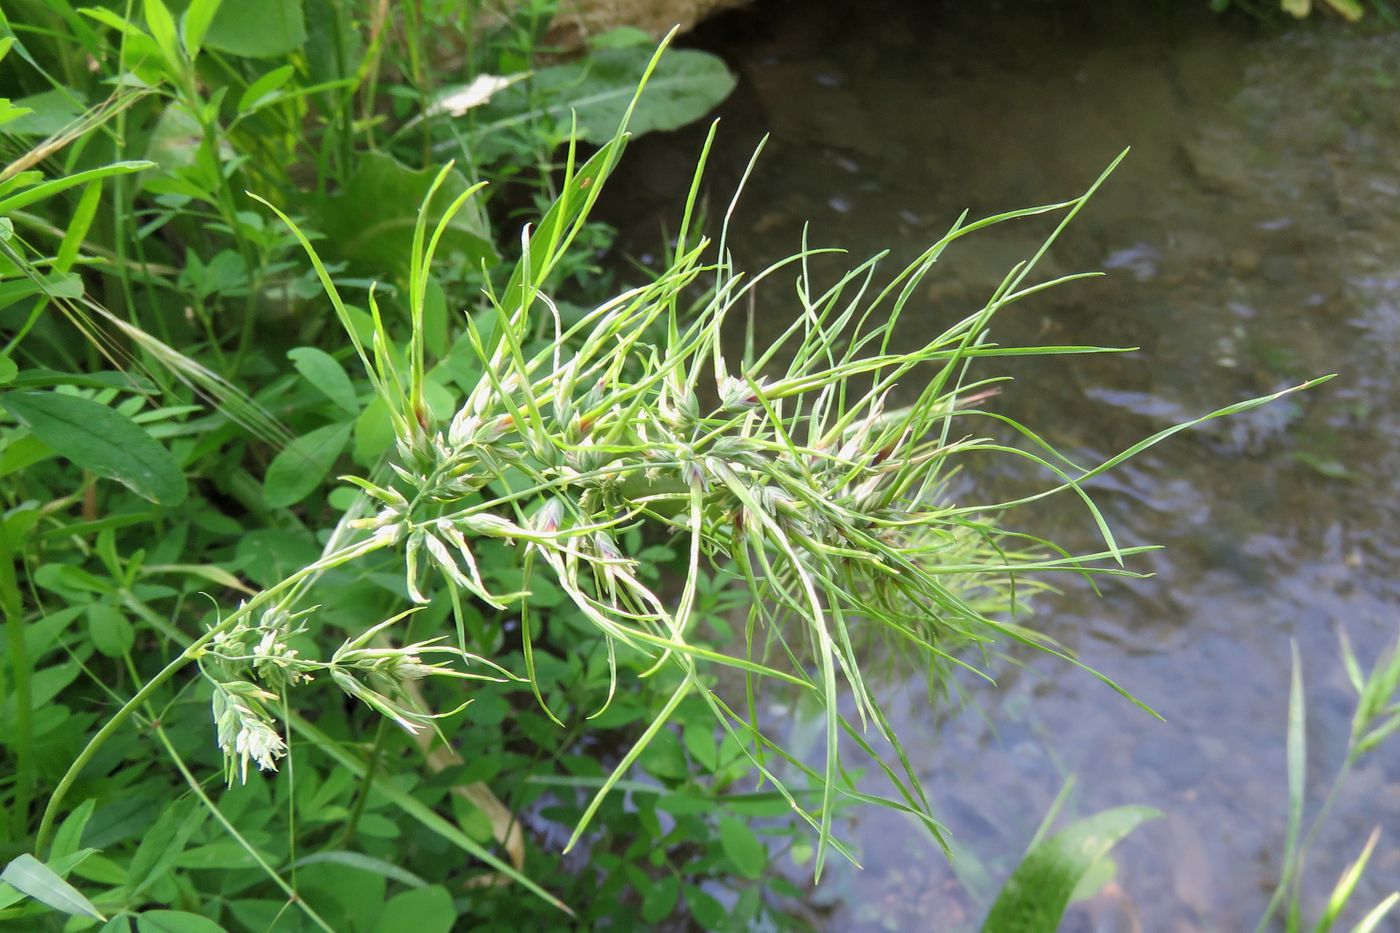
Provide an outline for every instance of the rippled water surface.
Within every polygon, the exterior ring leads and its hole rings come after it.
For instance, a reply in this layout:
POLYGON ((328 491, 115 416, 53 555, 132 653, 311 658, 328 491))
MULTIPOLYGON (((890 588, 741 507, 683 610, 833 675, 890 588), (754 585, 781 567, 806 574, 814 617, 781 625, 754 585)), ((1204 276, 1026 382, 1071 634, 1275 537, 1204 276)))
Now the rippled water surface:
MULTIPOLYGON (((1400 417, 1400 38, 1321 23, 1284 35, 1209 16, 1202 0, 1150 3, 772 2, 715 20, 692 40, 727 57, 743 80, 723 111, 712 210, 719 211, 761 133, 773 135, 735 218, 734 251, 750 269, 794 250, 807 220, 814 240, 907 262, 967 208, 975 216, 1077 195, 1125 145, 1134 150, 1046 260, 1045 274, 1104 269, 1108 277, 1065 287, 1010 310, 996 333, 1004 341, 1134 346, 1136 353, 1019 362, 996 407, 1043 433, 1078 462, 1097 461, 1176 421, 1332 371, 1340 377, 1310 393, 1174 439, 1093 484, 1096 497, 1124 542, 1167 545, 1138 563, 1155 578, 1106 583, 1099 598, 1077 579, 1038 603, 1034 622, 1162 711, 1166 723, 1151 720, 1092 679, 1044 656, 996 669, 1001 687, 976 691, 977 709, 934 719, 918 683, 888 685, 898 726, 945 820, 966 852, 960 879, 925 834, 886 812, 858 811, 844 829, 863 853, 864 871, 836 865, 810 899, 810 916, 826 929, 966 929, 982 918, 979 884, 996 890, 1068 774, 1078 775, 1075 812, 1146 802, 1167 812, 1119 847, 1117 878, 1096 898, 1073 909, 1066 930, 1250 930, 1279 868, 1285 825, 1284 727, 1291 637, 1301 647, 1309 699, 1309 781, 1321 787, 1341 759, 1354 700, 1335 649, 1343 628, 1367 661, 1395 636, 1400 618, 1400 417)), ((1400 882, 1400 740, 1359 767, 1308 867, 1314 907, 1375 825, 1385 832, 1356 901, 1369 907, 1400 882)), ((1007 227, 950 249, 907 316, 911 345, 978 306, 1013 262, 1035 251, 1045 227, 1007 227)), ((642 140, 630 153, 628 205, 613 206, 630 248, 642 255, 674 208, 701 136, 642 140)), ((1099 544, 1089 516, 1070 499, 1011 517, 1012 523, 1085 551, 1099 544)), ((1001 495, 1036 478, 1006 462, 973 477, 979 495, 1001 495)), ((760 331, 785 324, 788 304, 758 309, 760 331)))

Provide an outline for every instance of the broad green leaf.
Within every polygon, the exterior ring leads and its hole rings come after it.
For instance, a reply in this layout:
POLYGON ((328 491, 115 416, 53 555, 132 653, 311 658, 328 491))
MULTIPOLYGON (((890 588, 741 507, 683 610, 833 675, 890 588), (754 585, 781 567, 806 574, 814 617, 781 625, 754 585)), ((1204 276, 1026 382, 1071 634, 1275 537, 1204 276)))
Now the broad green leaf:
POLYGON ((767 863, 767 852, 763 843, 742 820, 730 817, 719 820, 719 834, 722 849, 741 875, 750 878, 757 878, 761 876, 767 863))
POLYGON ((12 382, 18 373, 18 367, 10 357, 0 353, 0 386, 12 382))
MULTIPOLYGON (((150 813, 147 808, 129 804, 124 807, 120 805, 110 806, 122 811, 122 819, 114 826, 105 826, 92 835, 99 835, 99 844, 109 844, 112 840, 137 834, 149 824, 150 813)), ((113 887, 119 887, 125 884, 127 872, 125 867, 99 854, 93 854, 75 873, 84 879, 113 887)))
MULTIPOLYGON (((47 615, 27 625, 25 632, 26 649, 31 660, 38 660, 48 651, 55 647, 59 637, 75 619, 85 611, 86 605, 69 606, 47 615)), ((57 851, 58 845, 56 841, 51 851, 57 851)))
POLYGON ((363 67, 364 45, 371 38, 354 16, 346 15, 346 10, 337 4, 316 1, 306 8, 307 40, 304 47, 309 80, 314 83, 354 80, 358 68, 363 67))
MULTIPOLYGON (((708 723, 700 722, 687 723, 682 734, 684 745, 692 757, 705 769, 712 772, 718 768, 718 745, 713 731, 712 720, 708 723)), ((786 809, 786 803, 780 800, 779 805, 786 809)))
MULTIPOLYGON (((71 684, 82 672, 81 666, 76 662, 67 662, 60 664, 52 664, 36 672, 31 679, 31 697, 34 710, 40 710, 71 684)), ((6 719, 13 715, 14 699, 12 694, 8 701, 0 709, 0 716, 6 719)), ((7 727, 5 736, 8 740, 11 734, 7 727)))
POLYGON ((83 916, 102 921, 107 920, 84 895, 35 857, 26 853, 14 858, 0 874, 0 879, 22 893, 61 912, 75 916, 83 916))
MULTIPOLYGON (((479 112, 471 135, 493 153, 493 138, 507 128, 549 121, 564 139, 576 113, 579 138, 600 145, 611 140, 654 53, 649 46, 604 49, 579 61, 540 69, 529 80, 501 91, 479 112)), ((670 50, 658 61, 627 127, 632 135, 675 129, 702 118, 727 97, 737 82, 719 57, 698 50, 670 50)))
POLYGON ((261 586, 269 586, 303 566, 316 560, 320 552, 313 538, 308 534, 273 528, 263 528, 246 533, 239 539, 235 552, 240 572, 261 586))
POLYGON ((1093 864, 1089 869, 1080 879, 1071 897, 1071 903, 1079 903, 1090 899, 1098 895, 1106 885, 1113 881, 1117 874, 1117 864, 1112 855, 1105 855, 1093 864))
POLYGON ((138 895, 167 872, 178 858, 193 835, 204 824, 209 812, 200 808, 194 798, 183 798, 168 805, 154 824, 143 835, 129 866, 126 884, 129 901, 135 901, 138 895))
POLYGON ((655 44, 655 39, 648 33, 633 26, 621 26, 589 38, 588 42, 593 49, 622 48, 641 46, 652 48, 655 44))
POLYGON ((222 4, 209 26, 203 42, 204 47, 241 56, 263 58, 283 56, 301 47, 307 38, 301 0, 232 0, 222 4))
MULTIPOLYGON (((211 151, 205 144, 205 128, 194 113, 181 102, 176 101, 169 104, 163 109, 148 140, 144 155, 161 170, 142 175, 141 184, 152 192, 169 193, 178 188, 180 193, 208 200, 216 198, 215 190, 219 184, 218 160, 211 159, 211 151)), ((193 283, 196 292, 203 292, 203 280, 193 283)), ((232 154, 225 144, 221 155, 226 158, 232 154)))
POLYGON ((283 86, 296 73, 293 65, 284 65, 272 69, 252 82, 240 97, 238 107, 240 113, 250 113, 257 109, 263 101, 283 86))
POLYGON ((715 802, 715 807, 723 809, 731 813, 752 818, 771 819, 781 818, 791 813, 791 807, 781 795, 776 793, 769 794, 758 793, 753 794, 729 796, 715 802))
POLYGON ((181 20, 181 34, 185 50, 190 59, 197 57, 212 21, 221 5, 222 0, 192 0, 181 20))
MULTIPOLYGON (((407 276, 410 265, 413 233, 418 219, 418 209, 438 174, 437 167, 416 171, 406 167, 387 154, 369 153, 359 158, 359 166, 340 193, 321 204, 320 229, 337 232, 325 245, 326 256, 345 260, 372 277, 407 276)), ((439 244, 438 254, 443 260, 458 252, 473 267, 483 260, 493 264, 497 259, 484 211, 474 198, 450 220, 439 244)), ((448 174, 428 210, 427 227, 433 229, 455 199, 471 186, 457 170, 448 174)))
MULTIPOLYGON (((312 908, 318 912, 334 930, 351 929, 368 930, 387 899, 387 883, 384 877, 375 873, 366 874, 354 868, 332 862, 320 862, 305 867, 297 872, 297 884, 300 894, 312 908)), ((375 815, 366 813, 361 816, 375 815)))
POLYGON ((83 114, 86 104, 82 92, 66 87, 60 87, 14 100, 12 104, 31 111, 5 124, 5 132, 9 134, 42 137, 50 136, 65 129, 83 114))
POLYGON ((353 431, 354 441, 352 453, 355 460, 363 466, 372 466, 378 462, 381 455, 390 448, 395 438, 394 429, 387 404, 377 395, 372 397, 355 422, 353 431))
POLYGON ((178 39, 178 31, 173 16, 162 0, 143 0, 143 9, 147 27, 172 70, 180 67, 180 57, 178 39))
MULTIPOLYGON (((0 98, 0 126, 6 125, 27 115, 31 112, 28 108, 21 107, 13 105, 8 99, 0 98)), ((8 240, 14 231, 11 227, 1 235, 0 239, 8 240)))
POLYGON ((314 347, 300 347, 289 351, 287 355, 293 362, 296 369, 314 386, 339 407, 352 415, 359 415, 360 408, 353 384, 341 365, 326 352, 314 347))
POLYGON ((273 460, 266 473, 264 483, 264 499, 269 507, 277 508, 286 507, 299 502, 312 492, 327 476, 349 439, 352 428, 350 422, 326 426, 312 431, 294 441, 273 460))
POLYGON ((186 481, 177 464, 163 446, 127 417, 106 406, 87 398, 44 391, 11 391, 0 396, 0 404, 27 424, 34 435, 59 454, 81 467, 104 477, 117 480, 142 497, 161 505, 172 506, 180 504, 187 494, 186 481))
POLYGON ((699 887, 687 884, 684 888, 684 896, 693 918, 705 929, 717 929, 722 927, 728 919, 726 908, 714 897, 699 887))
POLYGON ((120 658, 127 654, 134 645, 135 635, 132 625, 122 612, 112 606, 101 603, 93 603, 87 607, 89 631, 93 644, 103 655, 113 658, 120 658))
POLYGON ((982 928, 982 933, 1050 933, 1057 929, 1071 896, 1080 880, 1116 843, 1144 822, 1162 817, 1161 813, 1153 808, 1130 806, 1105 811, 1078 821, 1059 833, 1041 842, 1029 852, 1006 882, 982 928))
POLYGON ((652 882, 643 895, 641 910, 642 920, 649 924, 657 924, 672 914, 679 899, 680 887, 678 877, 673 874, 666 874, 652 882))
POLYGON ((12 440, 0 453, 0 478, 54 456, 53 450, 33 435, 12 440))
POLYGON ((383 908, 373 928, 373 933, 399 933, 406 930, 415 933, 451 933, 458 915, 450 893, 443 887, 435 885, 418 889, 402 892, 390 898, 383 908))
POLYGON ((655 739, 649 743, 638 759, 641 766, 648 772, 657 777, 679 781, 684 780, 690 773, 681 741, 672 730, 662 730, 656 734, 655 739))
POLYGON ((224 928, 217 923, 201 915, 185 911, 165 910, 155 910, 141 913, 136 919, 136 933, 227 933, 224 928))

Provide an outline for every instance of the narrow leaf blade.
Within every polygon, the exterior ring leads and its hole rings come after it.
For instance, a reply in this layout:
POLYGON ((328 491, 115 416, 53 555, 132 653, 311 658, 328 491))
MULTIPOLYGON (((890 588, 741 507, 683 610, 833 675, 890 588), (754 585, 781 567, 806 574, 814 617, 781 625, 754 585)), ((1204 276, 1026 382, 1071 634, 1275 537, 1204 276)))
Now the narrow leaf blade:
POLYGON ((982 928, 982 933, 1041 933, 1056 929, 1078 882, 1114 845, 1144 822, 1162 817, 1161 812, 1148 807, 1128 806, 1105 811, 1079 821, 1034 847, 1007 881, 982 928))
POLYGON ((26 895, 59 911, 74 916, 84 916, 101 921, 107 920, 83 894, 33 856, 26 853, 14 858, 0 874, 0 879, 26 895))

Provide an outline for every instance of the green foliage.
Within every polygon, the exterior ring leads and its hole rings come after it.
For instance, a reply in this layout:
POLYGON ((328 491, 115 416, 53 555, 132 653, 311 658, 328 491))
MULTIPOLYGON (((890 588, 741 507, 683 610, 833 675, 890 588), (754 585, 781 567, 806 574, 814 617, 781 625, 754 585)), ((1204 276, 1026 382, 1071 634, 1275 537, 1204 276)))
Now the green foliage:
POLYGON ((983 933, 1050 933, 1058 928, 1063 914, 1080 882, 1108 853, 1118 842, 1144 822, 1160 818, 1163 814, 1151 808, 1131 806, 1104 811, 1077 821, 1053 836, 1034 845, 1007 881, 982 927, 983 933))
MULTIPOLYGON (((201 4, 204 8, 217 7, 203 40, 205 48, 238 56, 258 58, 274 58, 284 56, 299 50, 307 40, 303 0, 222 0, 222 2, 201 4)), ((189 21, 190 14, 186 12, 185 21, 189 21)))
POLYGON ((29 428, 33 437, 76 465, 108 478, 115 479, 148 501, 168 506, 177 506, 186 497, 186 482, 177 464, 166 450, 136 423, 105 405, 83 397, 49 392, 16 390, 0 395, 0 403, 29 428))
MULTIPOLYGON (((0 874, 0 880, 11 887, 16 894, 27 896, 63 913, 106 921, 105 917, 99 913, 89 900, 51 868, 28 854, 21 854, 10 862, 0 874)), ((0 892, 0 905, 8 899, 11 903, 19 898, 8 898, 4 892, 0 892)))
MULTIPOLYGON (((413 231, 419 220, 419 205, 423 203, 439 172, 434 168, 412 171, 388 155, 373 153, 365 156, 338 194, 328 199, 317 214, 320 229, 341 231, 330 243, 334 250, 328 258, 338 259, 373 278, 398 279, 407 274, 412 261, 413 231)), ((458 254, 457 263, 472 269, 497 261, 484 213, 477 209, 458 211, 444 227, 441 245, 444 254, 458 254)), ((434 210, 441 211, 446 204, 468 190, 468 181, 454 170, 440 186, 434 210)), ((432 212, 425 219, 435 227, 444 215, 432 212)))
MULTIPOLYGON (((567 139, 575 126, 578 138, 599 145, 607 143, 633 99, 629 88, 634 87, 652 57, 648 45, 604 49, 582 61, 542 68, 525 81, 508 87, 475 113, 477 119, 469 137, 490 149, 492 140, 508 129, 541 121, 562 140, 567 139)), ((717 58, 694 50, 677 50, 665 57, 648 80, 648 92, 628 122, 634 134, 674 129, 700 119, 731 91, 736 81, 717 58)), ((446 97, 438 105, 449 106, 452 98, 446 97)))
MULTIPOLYGON (((317 614, 293 617, 281 657, 314 658, 317 641, 329 635, 342 647, 314 671, 347 690, 365 713, 329 707, 303 722, 254 679, 268 675, 229 657, 200 659, 208 677, 167 691, 159 673, 211 627, 261 609, 256 593, 319 561, 318 521, 350 521, 364 503, 327 483, 354 435, 357 460, 379 470, 407 410, 388 413, 373 384, 345 373, 346 348, 288 229, 243 193, 250 189, 297 214, 332 264, 320 271, 349 291, 339 317, 400 380, 438 417, 449 418, 480 372, 457 314, 493 282, 495 261, 519 243, 495 197, 552 199, 559 130, 548 93, 531 96, 544 109, 512 124, 510 152, 494 161, 495 191, 472 183, 480 168, 459 148, 462 170, 443 172, 411 127, 438 128, 428 107, 437 83, 504 73, 524 82, 550 11, 476 35, 465 57, 436 41, 459 24, 448 6, 429 10, 432 18, 385 23, 379 4, 138 2, 132 14, 19 1, 4 12, 5 93, 0 122, 10 157, 0 180, 0 474, 8 478, 0 534, 0 589, 8 638, 0 684, 0 750, 6 775, 0 854, 24 892, 4 885, 0 919, 32 924, 44 906, 80 904, 62 879, 140 929, 303 927, 399 929, 408 913, 447 929, 459 914, 520 918, 519 890, 535 891, 541 924, 557 923, 563 903, 522 871, 526 868, 600 919, 625 910, 624 899, 596 900, 597 877, 570 877, 521 834, 518 817, 542 791, 527 779, 557 775, 561 752, 582 763, 579 732, 562 742, 551 724, 513 712, 529 691, 480 695, 481 721, 419 719, 416 683, 396 692, 380 682, 388 672, 426 673, 435 661, 390 663, 365 641, 364 611, 388 610, 404 596, 373 564, 339 576, 323 561, 311 574, 331 574, 317 614), (405 735, 383 734, 383 758, 353 739, 364 713, 427 723, 482 753, 429 783, 413 782, 424 755, 405 735), (204 792, 219 763, 221 741, 239 774, 249 764, 303 759, 277 792, 204 792), (331 863, 380 874, 392 887, 347 914, 345 877, 327 875, 331 863), (36 802, 56 789, 83 801, 36 846, 36 802), (132 697, 139 733, 93 712, 132 697), (61 775, 96 730, 92 769, 61 775), (460 886, 463 860, 482 885, 465 901, 460 886), (210 600, 252 600, 229 616, 210 600), (314 761, 292 744, 298 736, 320 749, 314 761), (221 735, 209 730, 210 702, 219 707, 221 735), (373 300, 363 290, 371 276, 383 283, 373 300), (412 851, 416 873, 395 868, 412 851)), ((563 641, 535 646, 535 662, 591 709, 607 702, 607 668, 577 666, 563 641)), ((457 622, 484 648, 513 657, 491 608, 464 604, 457 622)), ((651 851, 632 855, 611 893, 650 889, 651 851)), ((443 605, 406 623, 421 632, 422 658, 445 650, 428 631, 443 621, 443 605)), ((482 549, 482 569, 494 581, 518 575, 503 550, 482 549)), ((608 245, 604 227, 583 222, 569 236, 592 252, 608 245)), ((697 117, 733 84, 716 59, 688 52, 728 82, 691 108, 697 117)), ((639 73, 612 87, 592 78, 595 92, 632 101, 639 73)), ((548 265, 570 278, 593 267, 569 252, 548 265)), ((671 768, 671 780, 709 794, 705 780, 671 768)), ((635 715, 646 715, 648 691, 628 698, 635 715)), ((678 869, 668 877, 698 884, 705 873, 678 869)), ((703 821, 674 842, 706 835, 703 821)), ((551 605, 541 585, 536 613, 551 605)), ((701 604, 726 604, 716 589, 701 604)))
MULTIPOLYGON (((1067 202, 957 223, 910 266, 887 273, 877 256, 823 286, 816 248, 748 277, 699 228, 698 171, 666 270, 635 285, 616 285, 595 262, 611 237, 592 212, 631 135, 698 119, 734 86, 719 60, 693 51, 661 57, 626 33, 604 37, 574 60, 537 60, 553 5, 532 2, 493 22, 474 4, 197 0, 94 7, 16 0, 3 13, 1 134, 13 157, 0 173, 0 599, 7 647, 0 679, 2 922, 46 924, 54 909, 141 930, 534 929, 689 924, 715 929, 796 926, 780 905, 800 893, 776 865, 785 852, 818 875, 830 853, 854 856, 837 834, 843 807, 878 804, 912 816, 939 843, 943 831, 862 667, 861 643, 887 637, 938 687, 1010 644, 1073 657, 1010 614, 1052 573, 1131 574, 1084 482, 1189 425, 1167 429, 1086 470, 1057 454, 1028 429, 976 407, 984 359, 1106 348, 1000 346, 988 338, 995 314, 1055 283, 1031 278, 1048 242, 973 312, 924 345, 900 351, 896 327, 946 246, 995 224, 1051 215, 1066 225, 1097 187, 1067 202), (1105 544, 1080 556, 1005 526, 1010 509, 1057 492, 1082 499, 1105 544), (950 480, 968 455, 1026 458, 1055 479, 1040 494, 1008 502, 955 502, 950 480), (768 278, 796 278, 794 323, 778 342, 739 357, 725 340, 768 278), (773 710, 803 708, 822 720, 819 748, 797 747, 773 710)), ((1358 749, 1387 722, 1376 693, 1358 749)))
POLYGON ((271 508, 283 508, 301 502, 323 482, 344 450, 350 438, 352 427, 351 423, 339 423, 318 428, 296 439, 277 455, 268 467, 264 479, 264 501, 271 508))

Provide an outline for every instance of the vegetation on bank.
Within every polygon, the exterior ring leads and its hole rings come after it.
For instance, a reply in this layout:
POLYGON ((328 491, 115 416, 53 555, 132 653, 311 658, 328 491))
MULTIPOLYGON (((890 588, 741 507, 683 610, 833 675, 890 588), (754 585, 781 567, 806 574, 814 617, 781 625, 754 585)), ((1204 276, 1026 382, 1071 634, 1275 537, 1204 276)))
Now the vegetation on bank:
MULTIPOLYGON (((489 23, 473 3, 360 4, 283 0, 91 7, 17 0, 2 16, 0 127, 11 160, 0 174, 0 601, 5 617, 0 919, 46 929, 349 930, 644 927, 689 923, 712 929, 801 926, 790 907, 831 856, 860 859, 840 838, 838 817, 848 806, 890 806, 943 844, 943 830, 862 665, 870 641, 889 638, 941 694, 1010 645, 1075 659, 1031 627, 1025 601, 1058 573, 1130 575, 1127 558, 1082 483, 1190 425, 1270 401, 1241 402, 1149 438, 1097 466, 1072 463, 1033 431, 991 411, 985 359, 1109 348, 999 346, 990 332, 997 311, 1066 280, 1037 280, 1035 264, 1103 180, 1066 202, 955 223, 910 266, 888 273, 877 256, 828 281, 826 251, 811 246, 751 276, 734 266, 723 220, 705 224, 704 148, 662 270, 628 282, 599 264, 612 233, 592 215, 632 136, 701 119, 734 85, 719 59, 620 29, 568 59, 543 47, 551 4, 525 3, 489 23), (905 349, 897 325, 947 245, 988 227, 1032 217, 1056 217, 1055 233, 980 306, 926 345, 905 349), (1041 493, 1009 502, 960 502, 950 481, 969 454, 1027 458, 1052 478, 1041 493), (1075 556, 1015 526, 1014 508, 1051 494, 1079 497, 1104 538, 1099 552, 1075 556), (771 347, 733 339, 757 298, 790 308, 791 328, 771 347), (797 747, 784 724, 794 709, 818 710, 824 733, 816 751, 797 747)), ((1047 929, 1112 842, 1152 815, 1142 808, 1105 813, 1036 844, 987 919, 989 930, 1047 929)), ((1351 662, 1361 700, 1349 763, 1395 728, 1395 657, 1367 677, 1351 662)), ((1291 832, 1284 901, 1309 837, 1291 832)))

